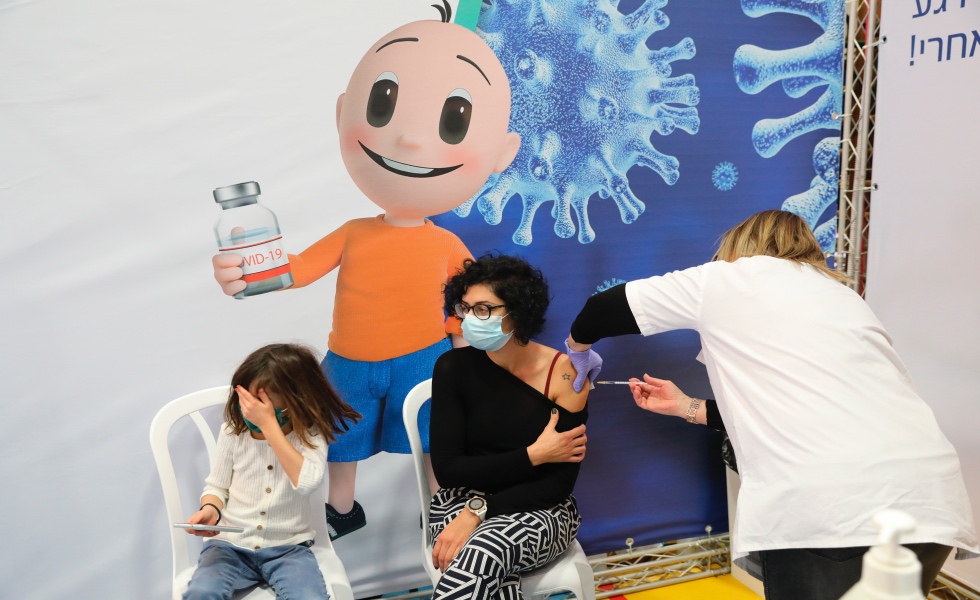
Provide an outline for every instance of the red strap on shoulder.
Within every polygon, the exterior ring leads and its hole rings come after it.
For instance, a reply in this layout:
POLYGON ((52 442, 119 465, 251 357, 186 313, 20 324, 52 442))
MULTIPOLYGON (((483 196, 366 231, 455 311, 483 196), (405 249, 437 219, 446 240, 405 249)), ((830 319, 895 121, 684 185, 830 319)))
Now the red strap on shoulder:
POLYGON ((548 394, 550 387, 550 382, 553 371, 558 359, 562 354, 559 350, 556 354, 551 364, 547 377, 544 392, 545 397, 549 397, 548 394))

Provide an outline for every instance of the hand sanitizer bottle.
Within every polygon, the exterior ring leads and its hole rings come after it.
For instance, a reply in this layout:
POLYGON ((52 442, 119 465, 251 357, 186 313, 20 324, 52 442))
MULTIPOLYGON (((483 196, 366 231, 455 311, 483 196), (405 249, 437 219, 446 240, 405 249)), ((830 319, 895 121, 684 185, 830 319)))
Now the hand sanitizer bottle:
POLYGON ((282 237, 276 216, 272 211, 258 203, 260 188, 256 182, 247 182, 213 190, 213 197, 223 210, 214 228, 220 254, 230 253, 242 256, 243 279, 247 282, 246 288, 233 296, 239 299, 289 287, 293 284, 288 256, 282 245, 282 237))
POLYGON ((924 600, 921 588, 921 575, 922 567, 913 551, 898 544, 900 535, 912 532, 917 524, 909 514, 896 510, 885 510, 876 514, 873 520, 879 530, 879 544, 873 547, 864 555, 861 579, 840 600, 924 600))

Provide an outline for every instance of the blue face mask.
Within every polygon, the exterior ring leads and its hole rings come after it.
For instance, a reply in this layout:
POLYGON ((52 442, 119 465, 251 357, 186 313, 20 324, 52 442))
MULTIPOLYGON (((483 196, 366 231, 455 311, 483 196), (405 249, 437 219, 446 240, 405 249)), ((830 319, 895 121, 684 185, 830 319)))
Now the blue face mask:
MULTIPOLYGON (((275 413, 277 421, 280 427, 284 426, 289 420, 289 416, 283 416, 283 411, 286 409, 275 408, 275 413)), ((243 420, 247 427, 252 431, 256 433, 261 434, 262 430, 253 423, 243 417, 243 420)))
POLYGON ((462 331, 464 339, 472 346, 480 350, 489 351, 496 351, 501 349, 510 339, 513 335, 513 331, 509 333, 502 333, 502 320, 504 316, 491 316, 486 320, 481 320, 470 314, 466 314, 462 323, 462 331))

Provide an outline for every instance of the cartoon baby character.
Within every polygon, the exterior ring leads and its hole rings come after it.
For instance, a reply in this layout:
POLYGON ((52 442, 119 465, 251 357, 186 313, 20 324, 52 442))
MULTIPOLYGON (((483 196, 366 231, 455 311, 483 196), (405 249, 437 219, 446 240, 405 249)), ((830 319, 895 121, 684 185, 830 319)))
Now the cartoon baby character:
MULTIPOLYGON (((492 173, 505 171, 519 150, 520 135, 508 131, 511 95, 506 73, 491 49, 472 31, 452 23, 419 20, 396 29, 374 44, 356 67, 345 93, 337 100, 336 113, 343 162, 357 187, 385 213, 375 217, 351 220, 298 255, 289 255, 295 288, 308 285, 339 266, 329 350, 321 366, 343 399, 364 417, 331 446, 328 455, 329 495, 326 509, 333 539, 366 525, 365 514, 354 498, 356 463, 382 451, 407 454, 411 452, 400 414, 405 395, 418 383, 430 377, 437 357, 452 346, 446 334, 460 334, 458 320, 444 317, 441 291, 448 277, 456 273, 470 253, 458 237, 425 218, 448 211, 472 197, 492 173)), ((230 296, 245 287, 237 255, 214 256, 215 277, 230 296)), ((428 452, 428 414, 421 416, 422 436, 428 452)), ((429 466, 429 478, 433 493, 438 488, 429 466)))

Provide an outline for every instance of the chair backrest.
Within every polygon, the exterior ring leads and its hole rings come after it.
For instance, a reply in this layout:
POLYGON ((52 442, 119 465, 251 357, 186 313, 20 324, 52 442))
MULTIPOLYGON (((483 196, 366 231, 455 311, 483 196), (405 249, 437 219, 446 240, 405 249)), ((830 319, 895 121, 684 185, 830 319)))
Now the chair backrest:
MULTIPOLYGON (((578 600, 596 600, 592 569, 578 541, 574 540, 572 546, 553 563, 525 575, 521 586, 525 597, 548 595, 560 591, 571 591, 578 600)), ((441 574, 432 564, 430 558, 430 548, 433 542, 430 538, 428 525, 431 496, 424 461, 423 447, 418 427, 418 414, 423 404, 432 397, 432 382, 430 378, 418 384, 407 395, 403 405, 403 420, 410 444, 417 480, 424 534, 422 539, 423 565, 436 586, 441 574)))
MULTIPOLYGON (((201 435, 207 451, 209 468, 212 463, 216 446, 216 437, 202 415, 200 410, 225 404, 229 398, 230 386, 224 385, 192 393, 173 400, 160 409, 152 421, 150 428, 150 444, 162 485, 166 510, 169 523, 182 522, 193 512, 182 508, 177 479, 168 442, 170 432, 174 424, 185 416, 190 417, 201 435)), ((329 537, 324 509, 325 497, 324 486, 320 485, 310 496, 312 521, 317 546, 329 549, 333 554, 333 548, 329 537)), ((185 531, 170 527, 173 565, 173 578, 197 562, 195 557, 190 556, 189 536, 185 531)))
POLYGON ((430 544, 428 522, 431 497, 424 461, 423 447, 418 426, 418 414, 423 404, 431 398, 432 388, 432 381, 428 379, 416 385, 407 395, 403 405, 403 420, 410 444, 417 480, 417 484, 420 502, 423 528, 423 554, 428 553, 427 548, 430 544))
MULTIPOLYGON (((167 515, 169 523, 183 522, 190 513, 186 513, 181 504, 179 489, 168 442, 170 430, 176 422, 188 415, 196 426, 204 441, 208 456, 208 464, 211 465, 216 445, 215 437, 200 411, 207 408, 224 405, 229 397, 230 386, 225 385, 195 392, 173 400, 159 410, 152 421, 150 428, 150 444, 161 482, 167 515)), ((169 527, 172 550, 173 578, 191 566, 191 558, 189 554, 188 534, 184 531, 169 527)))

